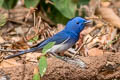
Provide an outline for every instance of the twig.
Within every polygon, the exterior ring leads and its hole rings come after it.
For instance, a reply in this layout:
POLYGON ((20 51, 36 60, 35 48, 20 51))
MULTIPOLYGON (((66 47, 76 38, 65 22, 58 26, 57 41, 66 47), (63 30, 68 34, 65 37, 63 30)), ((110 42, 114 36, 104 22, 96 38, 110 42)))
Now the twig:
POLYGON ((26 23, 21 21, 17 21, 12 19, 8 19, 8 21, 13 22, 19 24, 26 25, 26 23))
POLYGON ((55 4, 53 2, 49 0, 45 0, 46 3, 49 3, 53 5, 55 4))
POLYGON ((36 26, 36 18, 35 11, 33 12, 34 22, 34 26, 36 26))
POLYGON ((0 55, 0 64, 4 59, 3 55, 4 56, 5 55, 1 54, 0 55))
POLYGON ((35 12, 36 8, 30 8, 30 9, 26 16, 25 17, 25 22, 29 21, 28 20, 28 17, 35 12))
POLYGON ((54 26, 56 24, 48 18, 47 14, 44 10, 42 6, 40 6, 40 10, 41 10, 39 13, 40 17, 41 15, 42 20, 48 23, 49 25, 54 26))
POLYGON ((11 44, 15 43, 14 42, 6 41, 7 42, 0 43, 0 45, 11 44))
MULTIPOLYGON (((72 58, 74 58, 77 54, 82 48, 83 46, 88 44, 93 41, 96 37, 100 37, 97 35, 93 36, 93 38, 88 42, 87 42, 89 38, 87 38, 85 42, 79 47, 77 51, 73 56, 72 58)), ((101 34, 104 35, 106 34, 101 34)), ((100 36, 101 36, 101 35, 100 34, 100 36)))
POLYGON ((68 52, 70 52, 74 54, 78 53, 74 50, 76 49, 70 48, 69 47, 68 52))
POLYGON ((89 38, 87 38, 87 40, 79 47, 77 51, 73 56, 72 58, 74 58, 77 54, 82 48, 86 43, 87 42, 89 38))
POLYGON ((0 49, 0 51, 5 52, 13 52, 24 51, 22 50, 10 50, 0 49))

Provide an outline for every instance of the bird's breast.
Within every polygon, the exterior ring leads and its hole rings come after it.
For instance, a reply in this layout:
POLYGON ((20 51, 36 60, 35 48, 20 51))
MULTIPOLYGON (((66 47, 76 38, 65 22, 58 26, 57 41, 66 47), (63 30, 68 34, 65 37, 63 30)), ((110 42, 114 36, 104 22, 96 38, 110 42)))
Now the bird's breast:
POLYGON ((51 52, 56 53, 64 52, 65 51, 71 47, 72 47, 72 44, 66 44, 68 43, 64 44, 61 44, 55 45, 51 48, 47 50, 47 52, 51 52))

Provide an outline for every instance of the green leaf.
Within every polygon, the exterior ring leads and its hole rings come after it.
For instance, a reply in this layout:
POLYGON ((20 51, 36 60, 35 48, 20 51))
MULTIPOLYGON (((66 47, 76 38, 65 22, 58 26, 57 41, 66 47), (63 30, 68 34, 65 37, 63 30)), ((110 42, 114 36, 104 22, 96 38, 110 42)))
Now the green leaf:
POLYGON ((39 72, 41 76, 41 77, 45 74, 47 67, 47 60, 45 56, 42 56, 39 61, 39 72))
POLYGON ((72 0, 51 0, 53 1, 53 5, 59 10, 61 14, 70 19, 71 18, 75 17, 76 10, 77 8, 77 4, 72 2, 72 0))
POLYGON ((5 0, 0 0, 0 8, 1 8, 4 1, 5 0))
POLYGON ((66 24, 69 19, 62 15, 56 8, 51 6, 51 11, 52 12, 48 13, 48 17, 54 22, 60 24, 60 23, 65 24, 66 24))
MULTIPOLYGON (((43 12, 44 10, 46 14, 47 12, 47 16, 51 19, 50 20, 57 24, 62 24, 60 23, 65 24, 68 22, 69 18, 70 19, 76 16, 79 16, 79 14, 77 10, 76 11, 77 7, 79 7, 81 5, 88 4, 90 0, 50 0, 54 3, 52 4, 47 4, 46 5, 45 0, 41 0, 40 2, 40 6, 43 8, 43 12), (57 3, 59 4, 56 4, 57 3)), ((85 15, 86 17, 86 14, 85 15)))
POLYGON ((34 40, 30 39, 29 42, 34 42, 34 40))
POLYGON ((44 54, 45 55, 47 50, 51 48, 55 45, 55 42, 49 42, 48 44, 43 47, 42 54, 44 54))
POLYGON ((39 38, 38 34, 37 36, 36 36, 32 39, 28 41, 30 42, 34 42, 38 40, 39 38))
POLYGON ((4 2, 2 6, 4 7, 2 8, 9 9, 10 9, 14 8, 18 1, 19 0, 4 0, 4 2))
POLYGON ((0 14, 0 26, 4 26, 5 25, 7 20, 6 21, 6 16, 5 16, 2 14, 0 14))
POLYGON ((59 10, 54 7, 54 5, 48 4, 46 4, 44 0, 41 0, 40 3, 40 5, 46 13, 49 19, 53 22, 57 24, 62 24, 60 23, 65 24, 66 24, 69 19, 62 15, 59 10))
POLYGON ((34 37, 33 40, 36 41, 40 38, 39 37, 38 35, 34 37))
POLYGON ((36 7, 40 1, 41 0, 24 0, 25 6, 28 8, 32 7, 36 7))
POLYGON ((79 3, 77 4, 82 5, 87 5, 88 4, 90 0, 79 0, 79 3))
POLYGON ((40 80, 40 77, 38 73, 36 75, 35 73, 32 80, 40 80))

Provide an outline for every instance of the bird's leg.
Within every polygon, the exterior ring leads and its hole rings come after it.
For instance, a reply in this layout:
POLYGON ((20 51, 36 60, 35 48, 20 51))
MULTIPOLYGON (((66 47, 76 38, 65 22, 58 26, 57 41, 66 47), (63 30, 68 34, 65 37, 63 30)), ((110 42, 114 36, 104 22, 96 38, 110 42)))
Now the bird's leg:
POLYGON ((60 56, 53 52, 48 52, 57 58, 62 60, 65 61, 66 61, 65 57, 60 56))

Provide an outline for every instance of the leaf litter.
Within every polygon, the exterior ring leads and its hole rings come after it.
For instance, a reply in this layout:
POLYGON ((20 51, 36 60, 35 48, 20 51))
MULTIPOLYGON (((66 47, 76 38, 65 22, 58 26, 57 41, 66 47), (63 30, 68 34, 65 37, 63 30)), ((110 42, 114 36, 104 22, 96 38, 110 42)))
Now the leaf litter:
MULTIPOLYGON (((85 7, 88 17, 86 17, 86 19, 90 19, 94 22, 88 26, 92 26, 91 27, 87 27, 84 31, 81 32, 82 36, 80 36, 80 39, 74 48, 78 49, 78 53, 74 56, 76 57, 83 61, 87 66, 84 70, 81 68, 74 65, 69 64, 57 59, 53 58, 48 58, 48 67, 47 72, 43 78, 44 80, 48 79, 50 80, 54 78, 55 80, 60 79, 66 80, 72 79, 76 80, 89 79, 99 79, 97 80, 103 79, 107 79, 120 78, 120 64, 119 60, 120 54, 119 56, 120 50, 120 23, 120 18, 119 11, 116 10, 120 7, 119 5, 120 1, 102 1, 92 0, 90 1, 90 5, 85 7)), ((25 7, 23 11, 23 7, 16 7, 15 9, 10 11, 11 12, 11 16, 9 20, 8 18, 6 24, 2 25, 1 29, 0 30, 0 48, 2 48, 8 50, 22 50, 27 49, 35 45, 43 40, 48 38, 49 37, 50 37, 64 28, 64 25, 58 24, 58 26, 52 26, 48 23, 39 17, 35 17, 35 20, 33 20, 33 13, 31 13, 30 12, 28 8, 27 10, 25 7), (27 17, 26 23, 22 20, 26 19, 26 18, 25 14, 29 13, 27 17), (5 43, 8 42, 12 42, 8 44, 5 43), (36 40, 36 35, 38 35, 36 40), (4 46, 1 44, 5 44, 4 46)), ((33 66, 37 66, 37 57, 40 57, 41 55, 39 52, 29 53, 25 55, 22 55, 20 59, 19 57, 13 59, 3 60, 3 57, 7 56, 9 54, 15 54, 15 52, 13 53, 10 52, 8 53, 4 51, 0 51, 0 62, 1 60, 0 67, 1 71, 2 71, 6 74, 10 73, 11 79, 18 79, 19 77, 19 80, 22 79, 23 74, 26 76, 25 79, 32 79, 33 71, 36 68, 33 66), (25 69, 25 72, 23 72, 23 69, 25 69), (17 78, 16 75, 20 76, 17 78), (18 69, 18 72, 15 71, 18 69), (27 77, 30 76, 29 78, 27 77)), ((74 54, 67 51, 68 52, 65 53, 73 55, 71 56, 72 58, 74 54)), ((3 10, 1 11, 2 15, 3 13, 7 14, 7 12, 3 10)))

